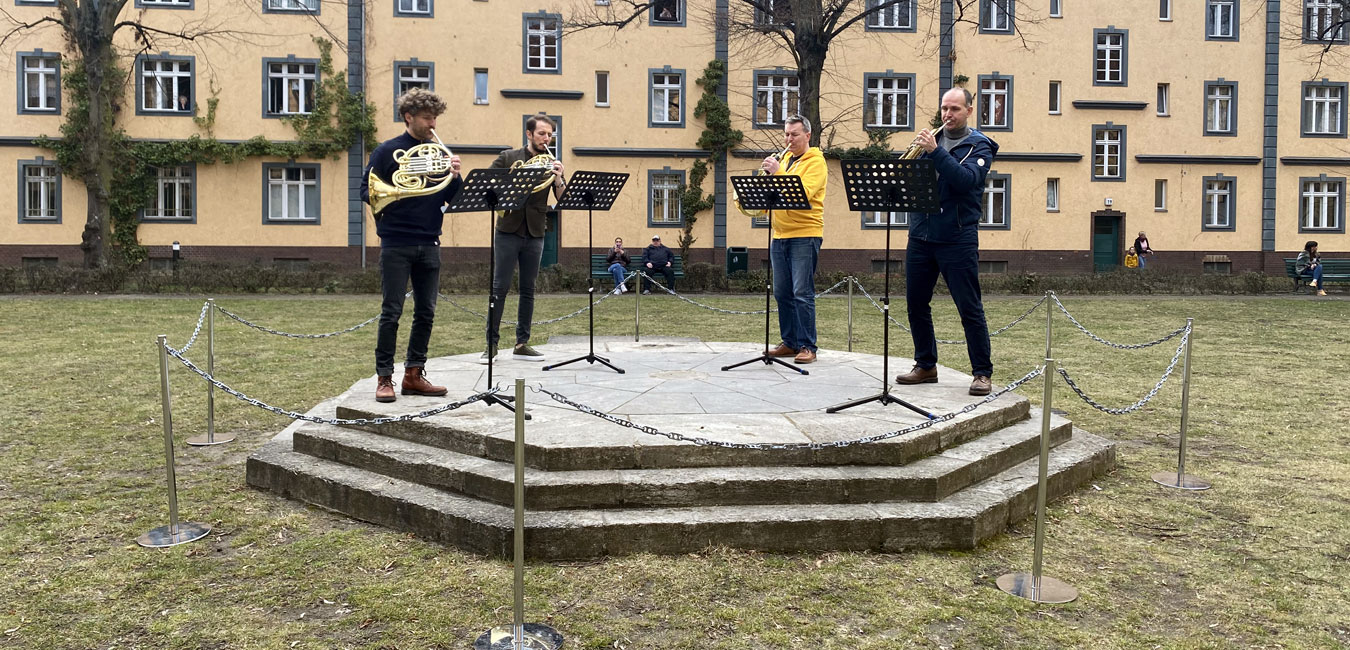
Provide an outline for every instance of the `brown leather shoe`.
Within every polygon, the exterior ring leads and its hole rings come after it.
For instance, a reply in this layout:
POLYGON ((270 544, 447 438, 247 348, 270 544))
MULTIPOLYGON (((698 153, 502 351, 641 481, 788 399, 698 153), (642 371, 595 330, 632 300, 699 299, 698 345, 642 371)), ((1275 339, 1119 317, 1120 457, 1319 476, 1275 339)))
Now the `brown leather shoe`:
POLYGON ((405 371, 402 382, 402 395, 443 396, 448 392, 446 387, 433 385, 426 378, 423 367, 407 367, 405 371))
POLYGON ((798 350, 795 349, 788 346, 784 343, 781 343, 777 346, 769 351, 769 356, 774 357, 792 357, 798 354, 798 350))
POLYGON ((895 378, 896 383, 904 385, 914 385, 924 383, 937 383, 938 377, 936 367, 925 369, 915 365, 910 372, 899 375, 895 378))
POLYGON ((396 401, 396 398, 392 376, 379 376, 375 396, 377 402, 387 403, 396 401))
POLYGON ((803 348, 794 358, 794 362, 797 364, 808 364, 814 362, 817 358, 816 352, 808 349, 803 348))
POLYGON ((992 385, 990 377, 978 375, 975 375, 969 389, 969 394, 976 396, 984 396, 990 394, 992 385))

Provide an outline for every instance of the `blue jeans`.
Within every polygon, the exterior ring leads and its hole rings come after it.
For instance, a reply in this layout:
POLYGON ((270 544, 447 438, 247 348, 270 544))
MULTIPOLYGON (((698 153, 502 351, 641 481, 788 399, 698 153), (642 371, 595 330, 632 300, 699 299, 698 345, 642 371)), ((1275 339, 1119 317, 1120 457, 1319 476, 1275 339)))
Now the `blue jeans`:
POLYGON ((381 249, 380 264, 383 299, 378 328, 375 361, 377 375, 388 376, 393 374, 399 322, 405 303, 405 296, 410 279, 413 291, 414 311, 404 367, 422 367, 426 364, 429 341, 432 331, 439 287, 440 247, 433 245, 424 246, 388 247, 381 249))
POLYGON ((1325 288, 1322 284, 1322 278, 1323 274, 1322 265, 1318 263, 1318 265, 1307 268, 1300 274, 1306 278, 1311 278, 1316 284, 1318 289, 1324 290, 1325 288))
POLYGON ((797 350, 817 350, 817 339, 814 280, 822 237, 800 237, 794 238, 773 239, 770 246, 773 292, 777 303, 780 329, 783 343, 797 350))
POLYGON ((982 304, 981 291, 978 280, 978 242, 942 244, 928 242, 911 237, 908 242, 906 261, 906 297, 909 322, 915 347, 914 362, 921 368, 927 369, 935 367, 939 358, 931 311, 933 293, 939 274, 944 278, 960 315, 973 375, 992 376, 991 344, 982 304))
POLYGON ((1142 254, 1138 254, 1138 260, 1139 268, 1141 269, 1145 268, 1147 263, 1146 259, 1146 255, 1142 254))
POLYGON ((499 328, 501 323, 506 295, 511 286, 513 273, 519 266, 519 298, 515 344, 529 343, 534 305, 535 285, 540 268, 543 248, 544 238, 524 237, 514 233, 505 233, 494 230, 495 244, 495 270, 492 285, 492 303, 487 324, 486 337, 489 346, 497 346, 499 342, 499 328))
POLYGON ((613 275, 614 283, 614 288, 616 289, 623 283, 627 270, 623 264, 619 262, 615 262, 608 267, 608 271, 613 275))

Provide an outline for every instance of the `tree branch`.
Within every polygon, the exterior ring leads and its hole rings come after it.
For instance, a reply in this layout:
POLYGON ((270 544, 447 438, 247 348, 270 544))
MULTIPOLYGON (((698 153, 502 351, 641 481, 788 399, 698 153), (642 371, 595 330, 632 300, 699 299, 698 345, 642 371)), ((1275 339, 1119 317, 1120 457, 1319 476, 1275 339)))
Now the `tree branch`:
POLYGON ((64 21, 53 16, 44 16, 36 21, 28 22, 20 21, 3 8, 0 8, 0 12, 13 27, 0 37, 0 47, 3 47, 6 42, 15 35, 25 31, 35 29, 46 23, 54 24, 64 29, 67 25, 64 21))

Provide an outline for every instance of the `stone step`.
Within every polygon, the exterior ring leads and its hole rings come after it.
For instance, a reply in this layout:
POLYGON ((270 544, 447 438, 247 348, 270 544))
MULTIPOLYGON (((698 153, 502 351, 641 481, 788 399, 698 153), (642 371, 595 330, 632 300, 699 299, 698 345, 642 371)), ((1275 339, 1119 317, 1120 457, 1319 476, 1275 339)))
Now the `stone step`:
MULTIPOLYGON (((1033 511, 1035 501, 1038 459, 1034 457, 935 502, 842 503, 526 511, 526 554, 531 558, 556 559, 645 552, 672 554, 699 551, 714 545, 778 552, 837 550, 897 551, 910 548, 972 548, 1033 511)), ((486 555, 508 558, 512 534, 511 508, 293 451, 291 435, 281 434, 247 460, 248 484, 351 516, 486 555)), ((1048 478, 1048 494, 1054 499, 1114 466, 1114 445, 1101 438, 1074 428, 1071 438, 1051 450, 1048 478)))
MULTIPOLYGON (((545 398, 528 406, 533 418, 527 425, 527 465, 549 471, 649 469, 682 467, 902 465, 1026 419, 1030 407, 1027 399, 1011 392, 965 415, 880 443, 816 449, 737 449, 700 445, 647 434, 591 416, 578 417, 578 412, 545 398)), ((633 417, 632 422, 665 432, 735 442, 832 442, 882 434, 923 422, 924 418, 897 405, 884 406, 871 405, 833 414, 817 410, 767 414, 633 417)), ((356 427, 379 434, 488 460, 512 462, 515 426, 509 412, 499 406, 475 404, 445 414, 401 422, 356 427)), ((406 414, 407 406, 379 404, 359 393, 336 406, 338 418, 365 419, 406 414)), ((924 406, 923 400, 896 391, 897 396, 924 406)))
MULTIPOLYGON (((1036 455, 1039 449, 1040 411, 1033 408, 1031 418, 902 466, 761 467, 757 466, 654 469, 548 471, 526 468, 526 505, 532 509, 684 507, 688 506, 857 503, 909 501, 937 501, 1036 455)), ((504 505, 512 504, 514 469, 511 463, 480 458, 375 433, 307 422, 295 432, 294 451, 504 505)), ((1059 444, 1070 436, 1071 422, 1052 416, 1051 444, 1059 444)))

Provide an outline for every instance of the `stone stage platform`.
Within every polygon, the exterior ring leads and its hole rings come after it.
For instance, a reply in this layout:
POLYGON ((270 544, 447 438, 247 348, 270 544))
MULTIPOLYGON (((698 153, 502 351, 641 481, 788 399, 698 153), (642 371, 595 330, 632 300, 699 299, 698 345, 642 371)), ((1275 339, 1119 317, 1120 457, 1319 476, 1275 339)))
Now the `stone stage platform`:
MULTIPOLYGON (((908 548, 971 548, 1034 511, 1041 414, 1023 397, 1012 393, 952 420, 883 441, 817 449, 747 449, 699 445, 650 434, 597 418, 527 389, 526 554, 536 558, 567 558, 642 552, 681 553, 718 545, 774 551, 864 550, 896 551, 908 548)), ((881 392, 881 356, 823 349, 805 377, 780 366, 755 363, 725 372, 720 367, 760 355, 763 345, 662 338, 596 337, 596 352, 627 372, 581 361, 545 372, 541 367, 586 354, 586 337, 556 337, 540 348, 549 358, 543 363, 512 360, 506 352, 494 363, 494 381, 512 395, 517 377, 605 413, 665 432, 735 443, 801 443, 842 441, 893 432, 926 420, 904 406, 871 403, 828 415, 826 407, 881 392)), ((504 408, 479 402, 430 418, 376 426, 338 426, 297 421, 248 459, 249 485, 485 555, 509 557, 511 548, 514 415, 504 408)), ((312 415, 356 419, 413 414, 486 390, 486 368, 475 353, 430 360, 426 371, 432 380, 449 388, 447 397, 400 396, 396 403, 375 402, 373 375, 314 409, 312 415)), ((1049 486, 1052 499, 1070 491, 1114 465, 1114 445, 1054 416, 1049 486)), ((941 366, 938 384, 891 388, 894 395, 940 416, 980 400, 965 393, 972 377, 941 366)), ((892 356, 890 375, 908 370, 912 360, 892 356)))

